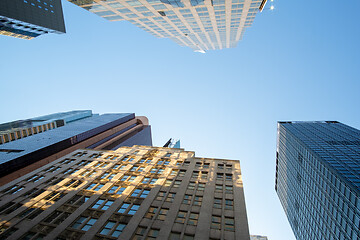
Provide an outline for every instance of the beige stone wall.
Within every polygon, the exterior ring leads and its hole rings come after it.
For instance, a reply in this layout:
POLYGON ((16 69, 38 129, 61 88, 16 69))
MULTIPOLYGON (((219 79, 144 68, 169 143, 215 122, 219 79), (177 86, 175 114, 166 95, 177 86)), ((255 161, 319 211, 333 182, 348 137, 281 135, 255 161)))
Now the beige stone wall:
POLYGON ((0 188, 0 221, 2 232, 0 238, 13 239, 20 239, 26 236, 31 240, 41 236, 45 239, 181 239, 234 239, 249 240, 249 235, 239 161, 202 158, 196 158, 194 153, 178 149, 136 146, 132 147, 123 147, 113 151, 77 150, 5 185, 0 188))

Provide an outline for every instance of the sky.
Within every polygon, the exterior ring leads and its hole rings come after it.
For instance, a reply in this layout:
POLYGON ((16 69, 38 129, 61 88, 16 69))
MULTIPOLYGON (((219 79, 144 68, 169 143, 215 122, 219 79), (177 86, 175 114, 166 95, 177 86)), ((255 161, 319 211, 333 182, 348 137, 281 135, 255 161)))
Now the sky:
POLYGON ((109 113, 132 112, 139 116, 148 116, 152 129, 153 144, 161 147, 170 137, 181 139, 182 148, 196 152, 196 156, 240 160, 242 171, 250 234, 267 235, 270 240, 291 240, 295 239, 274 188, 277 121, 314 120, 336 120, 359 129, 360 77, 360 16, 358 12, 360 1, 350 0, 345 2, 319 0, 315 1, 274 0, 274 12, 267 9, 257 15, 252 26, 246 32, 236 48, 210 51, 204 54, 193 52, 190 48, 182 47, 168 39, 159 39, 127 22, 110 22, 63 0, 64 14, 67 34, 48 34, 29 41, 0 35, 0 111, 0 123, 64 111, 90 109, 95 113, 109 113))

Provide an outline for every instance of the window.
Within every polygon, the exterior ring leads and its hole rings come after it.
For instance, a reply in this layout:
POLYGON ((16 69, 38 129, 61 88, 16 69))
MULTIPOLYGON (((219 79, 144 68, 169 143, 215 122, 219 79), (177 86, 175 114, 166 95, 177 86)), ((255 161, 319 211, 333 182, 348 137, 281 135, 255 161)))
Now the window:
POLYGON ((100 234, 105 235, 109 235, 113 237, 119 237, 123 230, 126 226, 126 224, 120 223, 117 224, 115 221, 108 221, 100 232, 100 234))
POLYGON ((127 181, 129 182, 133 182, 136 178, 136 176, 131 176, 127 181))
POLYGON ((95 209, 107 210, 114 202, 115 201, 109 200, 100 199, 91 207, 95 209))
POLYGON ((189 205, 191 203, 192 195, 185 195, 183 200, 183 204, 188 204, 189 205))
POLYGON ((159 215, 157 217, 158 220, 160 220, 164 221, 169 210, 170 209, 162 208, 161 208, 159 212, 159 215))
POLYGON ((179 233, 171 232, 169 238, 171 240, 181 240, 181 233, 179 233))
POLYGON ((125 213, 128 208, 130 205, 131 204, 125 203, 124 202, 118 211, 118 213, 125 213))
POLYGON ((216 198, 214 199, 214 203, 213 207, 219 209, 223 208, 222 207, 222 199, 216 198))
POLYGON ((129 215, 134 215, 138 209, 139 209, 140 205, 135 204, 134 203, 128 212, 129 215))
POLYGON ((234 218, 225 217, 225 224, 224 229, 228 231, 234 231, 234 218))
POLYGON ((5 190, 5 193, 10 194, 14 194, 22 190, 23 189, 25 188, 20 186, 15 185, 15 186, 9 188, 5 190))
POLYGON ((233 194, 233 186, 227 186, 229 185, 225 186, 225 193, 228 194, 233 194))
POLYGON ((108 190, 109 195, 110 194, 122 194, 122 192, 127 188, 125 187, 118 186, 114 186, 112 187, 108 190))
POLYGON ((166 194, 166 192, 160 191, 157 196, 156 199, 156 200, 161 201, 162 201, 166 194))
POLYGON ((170 174, 170 176, 176 176, 179 170, 175 169, 173 169, 170 174))
POLYGON ((62 186, 68 187, 75 188, 81 184, 82 184, 82 182, 78 180, 71 180, 69 181, 62 186))
POLYGON ((224 169, 224 164, 218 164, 218 169, 224 169))
POLYGON ((202 203, 202 199, 204 199, 200 196, 195 196, 193 204, 195 206, 201 206, 202 203))
POLYGON ((108 177, 110 173, 105 173, 101 176, 99 177, 102 179, 104 179, 108 177))
POLYGON ((96 218, 86 217, 81 216, 81 217, 76 220, 71 227, 76 229, 80 229, 84 231, 88 231, 94 224, 97 220, 96 218))
POLYGON ((230 200, 226 199, 225 202, 225 209, 229 210, 233 210, 233 200, 230 200))
POLYGON ((44 222, 48 223, 59 224, 63 222, 69 215, 70 217, 70 213, 58 211, 54 211, 51 215, 44 220, 44 222))
POLYGON ((90 199, 90 197, 78 195, 75 195, 74 197, 67 202, 67 204, 76 205, 81 205, 86 202, 86 201, 90 199))
POLYGON ((121 179, 120 181, 127 181, 131 182, 135 180, 136 176, 134 176, 124 175, 121 179))
POLYGON ((199 176, 199 171, 194 171, 192 174, 192 178, 198 178, 199 176))
POLYGON ((195 182, 189 182, 189 184, 187 188, 189 190, 194 190, 195 188, 195 182))
POLYGON ((85 160, 81 161, 79 164, 78 162, 78 166, 85 166, 91 163, 89 162, 91 161, 86 161, 85 160))
POLYGON ((79 174, 84 177, 91 177, 95 174, 97 173, 94 171, 86 170, 88 171, 84 171, 83 173, 79 174))
POLYGON ((173 202, 173 201, 175 197, 175 194, 177 193, 169 193, 165 201, 168 202, 173 202))
POLYGON ((148 195, 150 191, 151 190, 144 190, 140 196, 140 198, 146 198, 148 195))
POLYGON ((106 200, 101 199, 97 201, 92 207, 92 208, 97 209, 103 204, 106 200))
POLYGON ((159 178, 155 178, 145 177, 142 182, 142 183, 147 184, 155 184, 158 179, 159 178))
POLYGON ((114 164, 116 165, 112 166, 112 169, 116 170, 117 169, 122 165, 118 164, 114 164))
POLYGON ((221 217, 219 216, 213 216, 215 215, 212 216, 211 227, 213 229, 220 229, 221 227, 221 217))
POLYGON ((221 173, 217 173, 217 177, 216 180, 223 180, 223 174, 221 173))
POLYGON ((198 219, 199 215, 200 214, 196 213, 191 212, 189 216, 188 223, 190 225, 194 225, 196 226, 198 222, 198 219))
POLYGON ((102 156, 104 154, 100 153, 95 153, 90 156, 88 157, 91 158, 98 158, 102 156))
POLYGON ((150 229, 150 232, 149 230, 148 235, 146 239, 156 239, 159 233, 159 230, 155 229, 150 229))
POLYGON ((138 171, 139 172, 143 172, 144 168, 145 167, 139 167, 135 166, 131 168, 130 171, 133 172, 138 171))
POLYGON ((169 180, 167 179, 164 184, 165 187, 167 187, 171 186, 172 182, 172 180, 169 180))
POLYGON ((135 232, 135 235, 133 239, 142 239, 141 235, 142 236, 144 236, 144 235, 146 231, 146 228, 144 227, 138 227, 135 232))
POLYGON ((183 166, 189 166, 190 164, 190 162, 189 161, 185 161, 183 164, 183 166))
POLYGON ((64 195, 65 197, 65 194, 57 192, 53 192, 49 194, 45 197, 44 196, 44 200, 46 200, 55 201, 55 202, 62 198, 64 195))
POLYGON ((201 174, 201 178, 203 179, 207 179, 208 177, 208 172, 206 172, 202 171, 201 174))
POLYGON ((198 186, 197 190, 200 191, 204 191, 205 189, 205 184, 203 183, 199 183, 198 186))
POLYGON ((114 178, 116 175, 116 173, 105 173, 99 178, 103 179, 107 179, 110 180, 114 178))
POLYGON ((226 181, 232 181, 232 174, 226 174, 226 181))
POLYGON ((136 189, 135 189, 131 195, 133 197, 138 197, 140 194, 142 190, 143 189, 138 189, 140 188, 136 189))
POLYGON ((135 189, 131 195, 132 197, 136 197, 145 198, 147 197, 150 191, 151 190, 144 189, 144 190, 140 188, 136 188, 138 189, 135 189))
POLYGON ((180 187, 181 181, 180 180, 176 180, 174 183, 173 187, 176 188, 180 187))
POLYGON ((123 203, 119 210, 118 209, 118 213, 126 214, 130 215, 134 215, 139 208, 141 206, 137 204, 133 204, 132 206, 130 203, 123 203), (131 207, 129 206, 131 205, 131 207))
POLYGON ((216 185, 215 188, 215 192, 218 192, 222 193, 223 191, 223 185, 216 185))
POLYGON ((186 172, 186 170, 180 170, 178 177, 179 176, 180 177, 184 177, 186 172))
POLYGON ((109 233, 115 225, 117 223, 113 221, 108 221, 105 225, 103 229, 101 230, 100 234, 104 235, 108 235, 109 233))
POLYGON ((176 220, 175 218, 175 222, 184 224, 185 222, 186 217, 187 213, 188 212, 183 211, 179 211, 176 220))
POLYGON ((54 172, 60 169, 60 167, 57 167, 53 166, 49 168, 43 171, 51 172, 54 172))
POLYGON ((44 178, 43 176, 33 175, 35 176, 33 176, 25 181, 29 182, 36 182, 44 178))
POLYGON ((90 190, 97 191, 101 189, 104 185, 105 184, 99 184, 93 183, 89 185, 86 189, 86 190, 90 190))
POLYGON ((145 218, 153 219, 153 218, 155 215, 158 209, 157 207, 150 207, 148 210, 148 211, 145 216, 145 218))

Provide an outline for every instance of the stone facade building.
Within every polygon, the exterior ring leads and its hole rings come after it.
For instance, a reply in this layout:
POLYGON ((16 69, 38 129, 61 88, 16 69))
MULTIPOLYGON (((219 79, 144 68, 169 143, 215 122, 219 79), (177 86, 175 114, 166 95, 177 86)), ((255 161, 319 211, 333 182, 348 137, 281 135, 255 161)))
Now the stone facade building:
POLYGON ((249 234, 240 166, 239 161, 195 157, 195 153, 179 149, 144 146, 122 147, 114 151, 78 150, 48 164, 0 188, 0 197, 1 239, 151 239, 231 239, 250 240, 249 234))

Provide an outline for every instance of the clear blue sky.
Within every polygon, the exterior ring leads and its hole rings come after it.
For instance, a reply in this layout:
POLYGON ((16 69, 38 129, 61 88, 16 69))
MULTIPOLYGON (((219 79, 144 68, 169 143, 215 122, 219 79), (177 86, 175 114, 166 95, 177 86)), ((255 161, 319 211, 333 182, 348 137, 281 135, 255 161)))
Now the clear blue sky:
POLYGON ((268 235, 270 240, 292 240, 294 237, 274 189, 276 138, 276 122, 280 120, 336 120, 360 129, 359 115, 360 91, 360 15, 358 11, 360 4, 359 0, 337 1, 294 1, 274 0, 275 11, 265 11, 257 15, 253 25, 247 29, 243 39, 236 48, 209 52, 205 54, 195 53, 188 48, 182 47, 167 39, 158 39, 127 22, 109 22, 68 2, 63 1, 67 33, 62 35, 50 34, 30 41, 0 36, 0 65, 1 109, 0 122, 4 122, 32 117, 50 113, 80 109, 90 109, 98 113, 121 112, 134 112, 148 117, 152 126, 154 145, 161 146, 171 137, 180 138, 184 149, 196 151, 197 156, 234 159, 241 161, 249 223, 251 234, 268 235))

